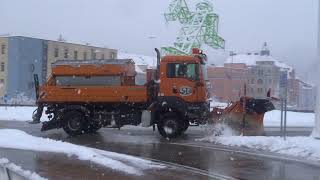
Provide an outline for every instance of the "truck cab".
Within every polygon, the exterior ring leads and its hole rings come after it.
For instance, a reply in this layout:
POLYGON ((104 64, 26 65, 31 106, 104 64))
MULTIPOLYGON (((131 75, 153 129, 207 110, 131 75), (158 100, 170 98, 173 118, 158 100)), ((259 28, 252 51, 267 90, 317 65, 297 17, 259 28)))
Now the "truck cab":
POLYGON ((165 56, 158 60, 159 82, 159 88, 157 100, 158 104, 157 110, 161 112, 156 114, 156 122, 160 134, 165 137, 174 137, 178 136, 185 131, 189 127, 189 123, 201 124, 207 122, 210 106, 209 108, 208 82, 206 69, 205 64, 206 66, 207 56, 197 49, 193 49, 193 55, 165 56))
POLYGON ((180 98, 189 103, 203 103, 207 101, 207 88, 206 90, 207 79, 204 57, 198 56, 166 56, 161 60, 160 71, 160 96, 173 97, 180 98))

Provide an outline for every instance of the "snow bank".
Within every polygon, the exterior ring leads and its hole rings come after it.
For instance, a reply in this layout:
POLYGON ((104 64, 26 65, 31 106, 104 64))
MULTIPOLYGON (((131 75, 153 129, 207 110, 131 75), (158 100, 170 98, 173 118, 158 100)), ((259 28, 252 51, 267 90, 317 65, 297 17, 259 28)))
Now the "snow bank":
POLYGON ((146 160, 122 154, 99 150, 95 149, 64 142, 32 136, 24 132, 19 130, 8 129, 0 130, 0 137, 6 137, 4 138, 0 138, 0 147, 7 148, 27 150, 44 152, 61 153, 67 154, 69 156, 75 156, 79 159, 89 161, 106 167, 114 170, 123 172, 128 174, 137 175, 141 175, 143 174, 142 170, 157 168, 164 168, 165 166, 146 160))
MULTIPOLYGON (((294 112, 288 111, 287 114, 287 126, 290 127, 314 127, 315 114, 314 113, 310 113, 294 112)), ((264 119, 264 126, 267 127, 278 127, 280 126, 281 118, 281 111, 277 110, 275 110, 266 113, 264 119)))
POLYGON ((285 142, 282 137, 254 137, 234 136, 230 136, 218 137, 214 135, 208 137, 197 140, 200 141, 208 142, 232 146, 244 147, 253 149, 267 151, 281 154, 285 155, 294 156, 307 159, 309 160, 320 161, 320 140, 317 140, 311 137, 288 137, 285 142))
POLYGON ((37 173, 28 171, 29 170, 23 170, 21 167, 9 162, 9 160, 4 158, 0 158, 0 166, 6 167, 8 169, 28 179, 33 180, 46 180, 46 178, 44 178, 38 175, 37 173))
MULTIPOLYGON (((36 107, 23 107, 19 106, 15 107, 8 106, 8 107, 1 106, 0 109, 0 120, 11 121, 28 121, 32 120, 32 114, 36 107)), ((41 119, 41 121, 45 121, 48 120, 46 116, 44 114, 41 119)))

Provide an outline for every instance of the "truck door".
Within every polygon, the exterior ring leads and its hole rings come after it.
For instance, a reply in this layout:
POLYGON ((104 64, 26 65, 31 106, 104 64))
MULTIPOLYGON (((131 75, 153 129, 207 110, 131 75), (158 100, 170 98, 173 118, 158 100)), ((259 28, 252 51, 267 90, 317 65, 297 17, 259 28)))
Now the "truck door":
POLYGON ((181 98, 188 102, 197 102, 198 100, 199 93, 198 84, 200 77, 199 68, 199 64, 195 63, 168 63, 167 66, 167 76, 164 84, 164 82, 161 83, 166 86, 160 91, 164 90, 165 94, 165 96, 176 96, 181 98))

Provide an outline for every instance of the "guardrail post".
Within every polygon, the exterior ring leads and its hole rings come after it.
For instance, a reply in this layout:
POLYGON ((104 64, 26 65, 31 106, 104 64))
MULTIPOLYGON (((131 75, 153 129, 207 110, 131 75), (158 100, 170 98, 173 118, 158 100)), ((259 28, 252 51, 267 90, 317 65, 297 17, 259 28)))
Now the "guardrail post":
POLYGON ((11 177, 10 177, 8 169, 4 166, 3 169, 4 167, 4 171, 6 175, 7 179, 7 180, 11 180, 11 177))

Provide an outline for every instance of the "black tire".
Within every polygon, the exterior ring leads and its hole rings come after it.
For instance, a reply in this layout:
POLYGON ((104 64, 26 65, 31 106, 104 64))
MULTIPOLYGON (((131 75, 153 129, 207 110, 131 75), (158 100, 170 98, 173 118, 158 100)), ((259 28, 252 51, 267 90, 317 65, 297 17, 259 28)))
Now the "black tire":
POLYGON ((161 135, 165 138, 174 138, 178 137, 182 132, 181 130, 182 124, 181 120, 180 122, 177 115, 173 113, 168 113, 166 114, 165 114, 157 125, 158 130, 160 134, 161 135))
POLYGON ((99 122, 93 122, 91 123, 90 123, 84 128, 86 133, 96 133, 101 127, 102 129, 102 124, 99 122))
POLYGON ((63 123, 64 121, 63 128, 64 130, 68 135, 73 136, 81 135, 82 134, 86 132, 84 130, 87 125, 87 121, 85 117, 81 112, 74 110, 71 111, 67 111, 63 116, 63 123))
POLYGON ((187 130, 190 125, 189 121, 185 121, 187 120, 183 121, 182 125, 183 124, 183 126, 181 128, 181 130, 183 133, 187 130))

